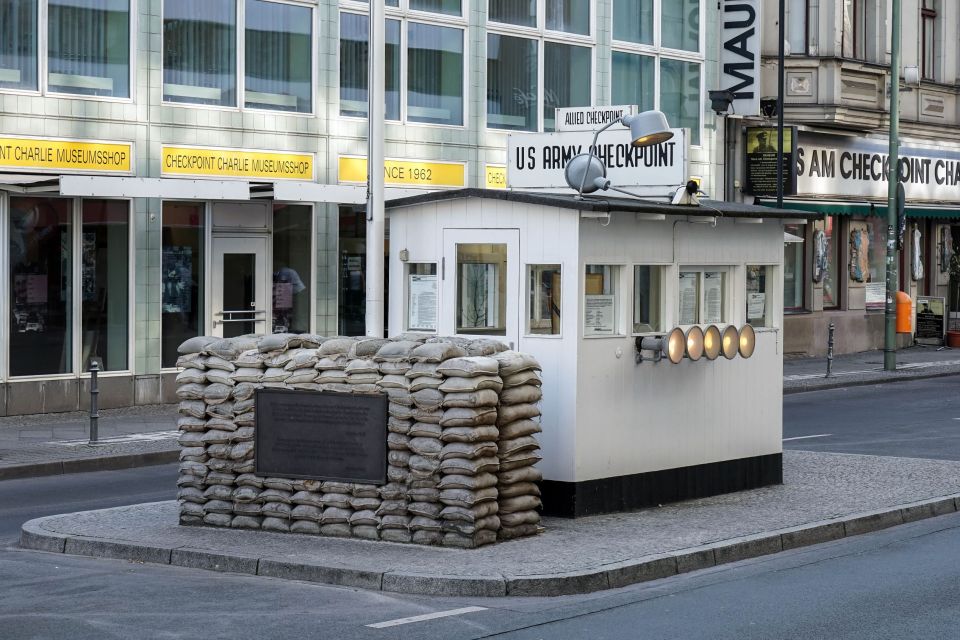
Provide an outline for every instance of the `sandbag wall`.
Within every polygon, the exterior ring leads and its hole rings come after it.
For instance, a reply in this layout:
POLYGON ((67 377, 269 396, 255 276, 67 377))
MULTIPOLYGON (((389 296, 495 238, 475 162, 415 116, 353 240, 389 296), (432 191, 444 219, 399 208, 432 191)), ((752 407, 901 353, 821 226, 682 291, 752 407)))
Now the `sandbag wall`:
POLYGON ((354 338, 279 334, 225 339, 198 336, 180 346, 178 386, 181 459, 178 486, 181 523, 473 548, 496 541, 536 534, 540 530, 539 443, 541 383, 538 363, 529 355, 508 351, 498 341, 406 335, 391 339, 354 338), (384 393, 389 397, 387 484, 380 486, 330 481, 261 477, 254 472, 255 391, 259 388, 331 391, 341 393, 384 393))

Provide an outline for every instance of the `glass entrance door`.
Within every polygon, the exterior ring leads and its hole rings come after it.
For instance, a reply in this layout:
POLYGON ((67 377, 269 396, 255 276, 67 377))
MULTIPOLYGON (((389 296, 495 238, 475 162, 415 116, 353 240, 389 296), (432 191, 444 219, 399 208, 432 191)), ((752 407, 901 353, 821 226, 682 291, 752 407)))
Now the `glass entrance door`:
POLYGON ((262 334, 267 332, 267 321, 270 314, 271 302, 268 296, 270 271, 267 264, 267 239, 262 237, 215 237, 213 238, 212 303, 212 335, 228 338, 248 334, 262 334))

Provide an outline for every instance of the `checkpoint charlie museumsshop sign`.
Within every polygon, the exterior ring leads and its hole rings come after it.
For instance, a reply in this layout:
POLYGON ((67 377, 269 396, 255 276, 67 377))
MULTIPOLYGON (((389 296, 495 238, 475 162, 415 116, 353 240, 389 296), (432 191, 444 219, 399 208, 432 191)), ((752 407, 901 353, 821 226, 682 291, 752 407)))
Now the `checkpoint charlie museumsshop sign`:
POLYGON ((133 143, 125 142, 110 142, 0 136, 0 169, 23 170, 64 173, 82 172, 87 173, 131 173, 133 143))

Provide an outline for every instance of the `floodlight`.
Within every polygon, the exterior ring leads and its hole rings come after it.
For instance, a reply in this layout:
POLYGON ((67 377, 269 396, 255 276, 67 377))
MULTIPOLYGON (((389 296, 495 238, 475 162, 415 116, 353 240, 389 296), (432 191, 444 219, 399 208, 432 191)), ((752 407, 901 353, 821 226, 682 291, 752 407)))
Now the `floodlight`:
POLYGON ((697 361, 702 357, 704 350, 704 332, 700 327, 695 325, 690 328, 686 333, 686 354, 689 359, 693 361, 697 361))
POLYGON ((755 332, 752 326, 747 324, 740 329, 739 336, 739 352, 742 358, 750 358, 754 353, 756 342, 755 332))
POLYGON ((720 329, 714 325, 710 325, 704 332, 704 356, 711 361, 717 359, 721 352, 722 348, 722 339, 720 329))
POLYGON ((730 359, 735 358, 738 353, 739 347, 739 335, 736 327, 732 325, 728 325, 722 332, 722 352, 725 358, 730 359))
MULTIPOLYGON (((656 361, 663 357, 675 364, 679 363, 683 358, 685 350, 685 337, 683 332, 680 328, 676 328, 664 336, 651 336, 638 338, 636 344, 638 351, 644 350, 648 351, 652 351, 656 353, 656 361)), ((642 361, 642 357, 638 356, 638 362, 642 361)))

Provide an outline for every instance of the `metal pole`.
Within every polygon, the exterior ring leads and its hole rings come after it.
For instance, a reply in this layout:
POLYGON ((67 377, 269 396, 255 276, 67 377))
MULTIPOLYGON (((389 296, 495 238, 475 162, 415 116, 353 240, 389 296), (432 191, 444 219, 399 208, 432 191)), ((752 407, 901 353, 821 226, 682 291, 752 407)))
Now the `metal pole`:
POLYGON ((98 396, 99 392, 98 385, 98 376, 99 366, 97 362, 93 361, 90 366, 90 413, 89 444, 95 444, 98 440, 98 420, 99 416, 98 409, 98 396))
POLYGON ((385 235, 384 184, 385 56, 385 33, 384 0, 370 0, 368 44, 368 179, 366 237, 366 268, 365 281, 366 285, 365 328, 367 336, 382 337, 384 333, 384 297, 385 275, 384 247, 385 235))
POLYGON ((827 378, 836 377, 832 370, 834 355, 834 346, 835 324, 831 321, 828 327, 828 339, 827 362, 827 371, 825 377, 827 378))
POLYGON ((777 93, 777 134, 778 138, 777 153, 777 208, 783 208, 783 182, 784 172, 783 159, 784 137, 784 100, 785 72, 784 68, 785 60, 785 0, 779 0, 778 33, 778 70, 777 93))
POLYGON ((896 370, 895 298, 897 289, 897 259, 896 238, 897 216, 897 186, 899 182, 899 93, 901 42, 901 0, 892 0, 892 15, 890 81, 890 112, 887 223, 886 275, 885 325, 884 348, 884 368, 887 372, 896 370))

